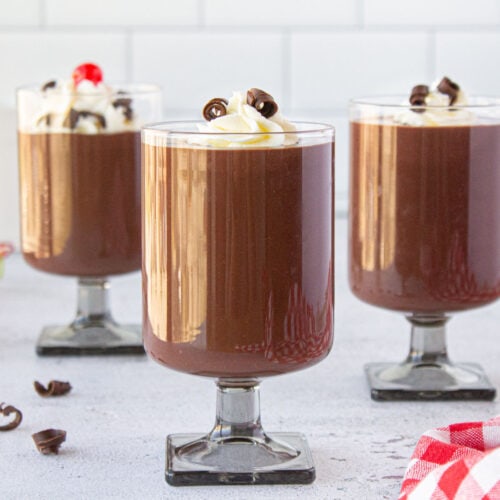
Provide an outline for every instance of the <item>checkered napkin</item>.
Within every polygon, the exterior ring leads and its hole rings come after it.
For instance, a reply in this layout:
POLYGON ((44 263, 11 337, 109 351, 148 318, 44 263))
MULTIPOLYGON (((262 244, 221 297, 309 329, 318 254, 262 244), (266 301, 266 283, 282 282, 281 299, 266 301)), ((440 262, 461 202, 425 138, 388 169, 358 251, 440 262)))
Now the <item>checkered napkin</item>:
POLYGON ((474 422, 458 423, 426 432, 420 439, 417 444, 404 477, 399 500, 477 500, 500 500, 500 415, 485 422, 474 422))

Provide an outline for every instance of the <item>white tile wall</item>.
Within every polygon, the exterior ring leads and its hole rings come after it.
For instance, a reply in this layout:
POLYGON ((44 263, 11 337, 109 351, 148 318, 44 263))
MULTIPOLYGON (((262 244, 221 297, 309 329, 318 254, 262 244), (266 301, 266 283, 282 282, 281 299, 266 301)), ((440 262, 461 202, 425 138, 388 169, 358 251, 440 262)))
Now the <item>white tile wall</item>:
POLYGON ((412 3, 400 0, 364 0, 364 18, 366 25, 390 25, 395 26, 404 25, 428 27, 433 26, 453 26, 460 25, 464 27, 492 25, 498 25, 500 21, 500 2, 496 0, 422 0, 412 3))
POLYGON ((290 70, 291 102, 292 108, 318 110, 325 109, 343 109, 350 97, 383 93, 405 93, 411 89, 415 82, 425 81, 429 75, 427 60, 429 37, 426 33, 397 34, 397 43, 393 32, 369 32, 356 31, 345 33, 322 33, 293 34, 291 41, 291 66, 290 70))
POLYGON ((0 3, 1 14, 0 12, 0 27, 11 26, 37 26, 40 22, 41 5, 39 0, 2 0, 0 3))
POLYGON ((178 112, 184 109, 193 110, 193 117, 198 117, 205 102, 215 96, 230 96, 232 90, 250 88, 255 86, 267 89, 269 93, 282 94, 283 86, 283 36, 279 34, 260 33, 258 37, 253 33, 243 33, 233 32, 215 33, 202 31, 198 32, 159 34, 140 33, 132 35, 132 77, 136 80, 146 80, 160 83, 163 87, 166 112, 178 112))
POLYGON ((204 102, 211 97, 228 95, 232 90, 260 86, 273 94, 288 117, 316 119, 333 123, 337 129, 337 207, 344 211, 347 195, 348 139, 346 109, 348 98, 359 95, 395 92, 406 93, 414 83, 430 82, 446 73, 471 93, 500 94, 500 66, 497 61, 500 50, 500 0, 421 0, 417 4, 396 0, 255 0, 249 3, 238 0, 88 0, 81 2, 62 0, 0 0, 0 239, 18 240, 16 143, 15 134, 14 89, 19 85, 70 74, 74 66, 86 60, 93 60, 103 66, 107 80, 157 81, 165 88, 165 118, 197 117, 204 102))
POLYGON ((46 21, 48 26, 129 26, 192 26, 198 24, 199 19, 198 0, 139 0, 135 1, 119 0, 87 0, 80 2, 64 0, 45 0, 46 8, 46 21))
POLYGON ((436 64, 437 74, 450 74, 458 81, 462 82, 462 86, 477 94, 500 95, 500 32, 497 28, 495 31, 490 30, 470 33, 462 33, 456 31, 436 34, 436 64))
POLYGON ((0 78, 0 105, 15 107, 15 88, 20 85, 41 81, 43 82, 55 77, 69 77, 74 66, 87 59, 98 60, 104 69, 106 79, 123 81, 126 77, 126 37, 124 33, 117 33, 111 34, 93 31, 80 33, 40 31, 30 32, 26 30, 15 32, 0 33, 0 68, 9 68, 9 71, 2 71, 0 78))
POLYGON ((245 3, 233 0, 207 0, 205 7, 206 18, 206 24, 210 26, 228 25, 233 26, 274 26, 278 27, 289 26, 330 26, 353 25, 357 23, 357 2, 350 0, 255 0, 245 3))

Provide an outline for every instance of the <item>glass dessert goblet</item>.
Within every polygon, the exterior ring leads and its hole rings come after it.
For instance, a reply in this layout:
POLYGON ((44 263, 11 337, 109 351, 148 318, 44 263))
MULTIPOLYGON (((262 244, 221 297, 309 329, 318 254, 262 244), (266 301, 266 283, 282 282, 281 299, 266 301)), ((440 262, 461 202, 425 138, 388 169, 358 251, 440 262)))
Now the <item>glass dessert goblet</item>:
POLYGON ((215 378, 217 386, 217 412, 215 426, 206 434, 168 435, 166 478, 171 485, 284 483, 309 483, 315 479, 314 465, 304 436, 299 433, 267 433, 262 429, 259 404, 259 385, 261 378, 306 368, 322 360, 330 351, 333 334, 333 128, 323 124, 295 123, 295 132, 214 133, 200 132, 194 121, 150 125, 142 131, 143 155, 143 329, 146 352, 164 366, 192 374, 215 378))
POLYGON ((144 353, 139 325, 119 325, 112 318, 109 306, 109 276, 127 273, 140 269, 141 255, 140 210, 140 126, 146 121, 157 119, 160 108, 160 91, 155 85, 125 85, 99 87, 92 82, 78 88, 69 84, 53 81, 45 85, 20 88, 17 94, 22 243, 22 250, 25 261, 39 271, 78 277, 78 300, 76 317, 69 325, 44 327, 36 347, 39 355, 144 353))
POLYGON ((411 324, 411 344, 407 359, 400 363, 371 363, 365 367, 374 400, 442 399, 494 399, 495 391, 479 365, 472 363, 451 363, 447 353, 445 327, 450 313, 469 310, 495 301, 500 293, 500 99, 470 98, 467 104, 403 104, 404 96, 354 100, 350 106, 351 167, 350 172, 349 276, 351 289, 358 298, 370 304, 404 313, 411 324))

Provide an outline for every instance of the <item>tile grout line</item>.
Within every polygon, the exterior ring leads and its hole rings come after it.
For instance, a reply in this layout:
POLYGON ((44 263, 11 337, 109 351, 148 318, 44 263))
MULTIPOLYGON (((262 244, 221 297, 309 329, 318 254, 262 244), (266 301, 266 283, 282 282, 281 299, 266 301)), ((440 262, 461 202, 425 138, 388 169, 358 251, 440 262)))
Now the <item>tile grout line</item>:
POLYGON ((358 25, 360 29, 364 29, 365 27, 365 5, 364 0, 358 0, 357 5, 357 19, 358 25))
POLYGON ((39 4, 39 25, 42 29, 46 29, 47 27, 47 9, 46 0, 38 0, 39 4))
POLYGON ((201 29, 206 27, 206 4, 204 0, 198 0, 197 2, 198 18, 198 28, 201 32, 201 29))
MULTIPOLYGON (((431 33, 488 34, 497 34, 500 25, 492 24, 477 26, 456 25, 450 26, 437 25, 433 26, 413 25, 361 25, 356 24, 348 25, 320 25, 314 26, 296 25, 284 26, 280 25, 266 26, 229 26, 171 25, 143 25, 139 24, 119 25, 111 25, 92 24, 86 25, 70 24, 60 24, 48 25, 46 9, 41 7, 38 25, 0 25, 0 32, 33 32, 49 30, 53 33, 85 34, 90 33, 123 33, 125 29, 130 29, 139 34, 178 34, 209 33, 221 35, 244 34, 279 34, 286 30, 291 33, 320 35, 339 34, 357 34, 361 33, 376 34, 392 34, 397 35, 427 33, 431 33)), ((40 6, 45 5, 45 0, 40 0, 40 6)))

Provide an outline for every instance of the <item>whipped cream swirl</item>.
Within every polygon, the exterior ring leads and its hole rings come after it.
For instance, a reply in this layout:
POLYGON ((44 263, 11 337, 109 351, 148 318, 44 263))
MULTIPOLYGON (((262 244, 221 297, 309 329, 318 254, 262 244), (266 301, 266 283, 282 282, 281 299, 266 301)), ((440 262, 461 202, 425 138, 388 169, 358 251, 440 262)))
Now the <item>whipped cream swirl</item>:
POLYGON ((247 103, 246 93, 237 91, 233 93, 226 107, 226 114, 213 119, 205 124, 198 125, 199 131, 208 135, 198 136, 191 141, 197 144, 208 145, 215 147, 269 147, 290 145, 297 143, 296 127, 282 116, 279 111, 267 118, 260 113, 257 109, 247 103))
POLYGON ((41 105, 39 113, 34 118, 31 129, 35 132, 52 133, 82 133, 86 134, 113 133, 124 131, 137 130, 139 126, 136 121, 127 95, 102 82, 95 83, 89 80, 82 80, 76 87, 72 80, 58 79, 45 84, 41 92, 41 105))
MULTIPOLYGON (((438 89, 440 81, 436 81, 431 87, 428 93, 425 97, 422 110, 415 107, 411 110, 406 110, 399 113, 394 116, 394 121, 402 125, 419 126, 436 126, 445 125, 468 124, 472 123, 475 118, 475 114, 464 108, 468 104, 466 94, 459 88, 456 89, 456 95, 453 100, 453 104, 450 104, 450 96, 442 92, 438 89)), ((411 106, 409 101, 402 104, 411 106)))

